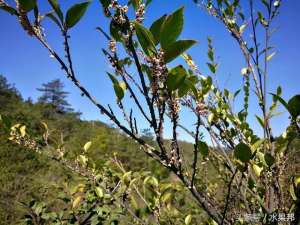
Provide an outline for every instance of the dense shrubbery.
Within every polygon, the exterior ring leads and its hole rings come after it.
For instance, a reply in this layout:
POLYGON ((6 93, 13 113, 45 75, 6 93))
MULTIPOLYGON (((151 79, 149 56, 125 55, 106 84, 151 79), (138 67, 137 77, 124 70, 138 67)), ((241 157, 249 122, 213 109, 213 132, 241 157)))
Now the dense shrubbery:
MULTIPOLYGON (((112 165, 100 166, 96 164, 96 155, 92 155, 91 146, 101 145, 102 138, 83 143, 78 148, 77 154, 69 157, 67 146, 57 134, 52 137, 51 128, 47 123, 43 123, 44 129, 35 135, 30 133, 30 126, 39 126, 24 116, 22 123, 7 127, 9 119, 3 116, 2 120, 10 132, 9 139, 13 142, 19 144, 56 161, 65 167, 85 178, 86 183, 78 186, 74 192, 68 193, 63 199, 67 207, 58 213, 50 210, 50 214, 44 214, 45 205, 33 204, 33 214, 27 223, 84 224, 116 224, 120 223, 155 224, 248 224, 253 222, 263 224, 278 224, 273 217, 281 214, 280 218, 297 225, 300 220, 300 181, 298 167, 288 160, 298 161, 295 157, 300 131, 300 95, 296 95, 287 101, 281 98, 282 88, 278 87, 276 93, 272 94, 272 103, 267 101, 268 64, 274 55, 270 42, 274 17, 278 15, 281 2, 277 0, 261 0, 259 10, 254 9, 253 0, 247 1, 248 7, 244 7, 244 2, 237 0, 195 1, 221 22, 238 44, 245 61, 245 67, 241 69, 242 78, 241 89, 231 92, 227 89, 220 89, 214 75, 218 74, 218 66, 211 38, 208 39, 207 65, 211 75, 202 73, 197 67, 191 56, 184 53, 195 44, 196 40, 178 40, 182 31, 184 22, 184 9, 181 8, 158 19, 148 28, 143 25, 145 9, 151 1, 130 0, 128 4, 122 4, 115 0, 100 0, 105 16, 109 19, 110 33, 98 28, 108 42, 108 48, 101 49, 112 67, 112 71, 107 72, 116 95, 116 104, 124 118, 118 118, 110 105, 106 106, 97 101, 87 89, 79 82, 73 63, 69 42, 71 29, 80 21, 89 6, 89 2, 75 4, 64 14, 56 0, 48 0, 53 11, 42 16, 37 3, 33 0, 28 1, 18 0, 15 8, 1 0, 1 8, 17 17, 24 30, 42 44, 59 64, 66 75, 90 102, 112 121, 120 130, 115 135, 126 135, 136 142, 129 147, 140 146, 135 152, 142 152, 173 174, 170 183, 159 182, 154 176, 140 172, 131 172, 120 163, 118 158, 113 156, 112 165), (66 58, 59 55, 48 42, 41 24, 45 18, 50 18, 61 32, 66 58), (284 133, 278 137, 273 136, 271 120, 276 114, 276 109, 280 104, 289 112, 289 125, 284 133), (187 132, 194 140, 192 153, 188 154, 178 140, 178 131, 187 132), (154 139, 149 141, 140 134, 137 119, 144 118, 152 130, 154 139), (195 124, 192 128, 184 126, 183 108, 189 111, 195 120, 195 124), (257 130, 253 130, 248 122, 250 117, 256 117, 263 131, 263 136, 259 136, 257 130), (248 112, 251 87, 254 91, 253 102, 260 111, 253 115, 248 112), (242 109, 234 110, 232 106, 239 94, 243 94, 242 109), (136 107, 128 111, 123 102, 128 96, 136 107), (170 124, 172 132, 171 140, 166 140, 164 128, 170 124), (209 148, 201 132, 203 128, 211 140, 212 148, 209 148), (181 56, 187 65, 169 64, 181 56), (132 14, 128 12, 129 7, 136 13, 132 14), (213 172, 215 176, 209 176, 208 171, 213 172), (133 69, 137 75, 132 74, 133 69)), ((133 160, 134 156, 131 151, 129 159, 133 160)))

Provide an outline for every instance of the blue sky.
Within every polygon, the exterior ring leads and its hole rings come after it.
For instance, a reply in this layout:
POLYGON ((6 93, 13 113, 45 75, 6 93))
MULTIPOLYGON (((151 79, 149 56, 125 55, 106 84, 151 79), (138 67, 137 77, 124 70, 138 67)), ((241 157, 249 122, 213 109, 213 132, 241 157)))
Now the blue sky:
MULTIPOLYGON (((82 119, 95 120, 101 120, 109 123, 88 100, 80 96, 80 92, 64 76, 58 64, 50 58, 48 52, 34 39, 25 34, 14 17, 0 11, 0 24, 1 28, 0 43, 0 74, 2 74, 19 89, 25 99, 29 97, 36 99, 40 93, 35 89, 42 84, 56 78, 61 78, 70 94, 68 99, 72 106, 83 113, 82 119)), ((207 36, 212 37, 220 65, 218 78, 222 87, 226 86, 229 90, 234 91, 241 87, 241 80, 240 70, 244 65, 244 61, 236 44, 221 24, 201 9, 195 6, 191 0, 153 0, 146 14, 145 24, 149 25, 157 18, 165 13, 169 13, 181 6, 185 6, 185 28, 180 38, 196 39, 199 43, 189 51, 202 72, 207 73, 209 72, 206 66, 207 36)), ((74 61, 79 80, 91 91, 98 100, 104 104, 110 103, 115 97, 109 80, 104 73, 111 70, 101 52, 101 48, 107 46, 105 39, 94 28, 100 26, 107 30, 107 19, 104 17, 98 1, 94 0, 86 15, 75 28, 71 30, 71 42, 74 61)), ((289 0, 283 1, 281 12, 274 25, 280 29, 273 35, 272 42, 276 46, 277 54, 272 60, 270 66, 269 91, 274 92, 279 84, 283 89, 283 96, 286 100, 300 91, 300 77, 299 73, 300 57, 300 30, 299 26, 300 16, 300 1, 289 0)), ((48 40, 55 49, 62 53, 62 40, 58 31, 54 25, 49 22, 45 22, 45 26, 48 40)), ((288 123, 286 113, 274 120, 273 127, 275 135, 281 133, 288 123)), ((75 0, 61 1, 64 9, 79 1, 75 0)), ((250 108, 251 114, 260 113, 251 98, 250 108)), ((183 122, 188 126, 193 126, 193 121, 184 113, 183 122)), ((249 120, 254 129, 261 132, 253 116, 249 120)), ((49 11, 49 6, 40 0, 42 10, 49 11)), ((186 135, 182 134, 181 139, 190 140, 186 135)), ((146 124, 141 120, 141 129, 146 124)), ((130 104, 127 99, 126 104, 129 108, 130 104)))

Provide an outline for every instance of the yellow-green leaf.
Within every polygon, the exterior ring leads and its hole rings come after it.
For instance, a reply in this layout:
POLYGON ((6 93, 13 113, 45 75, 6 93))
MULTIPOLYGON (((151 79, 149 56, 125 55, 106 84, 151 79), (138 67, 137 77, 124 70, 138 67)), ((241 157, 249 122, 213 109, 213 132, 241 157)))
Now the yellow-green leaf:
POLYGON ((77 208, 80 204, 82 199, 82 197, 81 196, 77 196, 74 200, 72 206, 73 209, 77 208))
POLYGON ((90 148, 92 144, 92 142, 90 141, 86 143, 83 148, 85 152, 88 151, 89 147, 90 148))
POLYGON ((95 190, 95 192, 99 198, 103 198, 104 197, 104 193, 102 188, 98 187, 96 187, 95 190))
POLYGON ((252 167, 256 175, 259 177, 263 169, 264 168, 257 166, 259 165, 253 164, 252 167))
POLYGON ((22 137, 25 137, 26 133, 26 126, 24 125, 20 127, 20 132, 22 137))
POLYGON ((290 184, 289 189, 290 194, 293 200, 296 201, 297 199, 294 188, 293 184, 290 184))
POLYGON ((186 216, 185 219, 185 224, 188 225, 190 224, 192 220, 192 216, 190 214, 186 216))
POLYGON ((276 52, 274 52, 272 53, 266 57, 266 61, 269 61, 270 60, 275 56, 276 52))

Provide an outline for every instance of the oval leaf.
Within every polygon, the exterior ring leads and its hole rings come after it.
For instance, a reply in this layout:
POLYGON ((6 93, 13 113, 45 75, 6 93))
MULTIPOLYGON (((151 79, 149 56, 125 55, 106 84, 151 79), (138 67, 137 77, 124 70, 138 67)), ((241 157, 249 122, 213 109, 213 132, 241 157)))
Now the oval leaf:
POLYGON ((252 153, 250 147, 248 145, 243 143, 240 143, 235 147, 234 152, 234 156, 241 161, 245 163, 249 162, 252 157, 252 153))
POLYGON ((22 137, 25 137, 26 133, 26 127, 24 124, 21 128, 20 126, 20 132, 22 137))
POLYGON ((80 204, 82 199, 81 196, 79 196, 75 198, 73 202, 72 207, 73 209, 78 207, 80 204))
POLYGON ((104 197, 104 193, 102 188, 98 187, 96 187, 95 190, 96 195, 100 198, 103 198, 104 197))
POLYGON ((296 95, 292 97, 288 102, 288 108, 291 115, 294 119, 298 117, 300 114, 300 95, 296 95))
POLYGON ((18 14, 17 10, 12 7, 11 7, 7 5, 0 5, 0 9, 1 9, 11 14, 12 15, 18 15, 18 14))
POLYGON ((184 20, 183 13, 184 8, 180 8, 167 17, 164 22, 161 29, 160 40, 161 46, 164 48, 176 41, 180 34, 181 34, 183 27, 184 20))
POLYGON ((263 169, 264 168, 257 166, 259 165, 254 164, 252 167, 256 175, 259 177, 263 169))
POLYGON ((83 148, 85 152, 91 147, 92 143, 91 141, 90 141, 86 143, 83 148))
POLYGON ((264 159, 267 165, 270 167, 274 164, 275 160, 275 159, 270 153, 267 153, 264 155, 264 159))
POLYGON ((150 32, 152 33, 154 40, 155 45, 159 44, 161 29, 162 25, 164 22, 166 18, 166 15, 163 15, 163 16, 159 18, 159 19, 154 22, 153 23, 150 28, 150 32))
POLYGON ((152 33, 147 29, 140 24, 138 23, 133 23, 135 24, 136 34, 139 42, 142 48, 146 55, 151 55, 151 53, 156 51, 155 48, 154 39, 152 33))
POLYGON ((202 141, 198 141, 198 149, 203 156, 206 157, 208 155, 209 151, 208 145, 204 142, 202 141))
POLYGON ((76 4, 71 7, 67 12, 66 17, 66 24, 67 28, 70 28, 77 24, 80 20, 86 11, 88 6, 91 3, 89 2, 84 2, 82 3, 76 4))
POLYGON ((175 59, 187 50, 197 42, 194 40, 180 40, 178 41, 177 41, 168 46, 164 49, 165 53, 165 62, 168 63, 175 59))
POLYGON ((48 0, 48 1, 55 12, 59 18, 62 23, 64 19, 63 14, 59 5, 57 1, 58 0, 48 0))
POLYGON ((36 0, 18 0, 19 4, 20 4, 21 8, 27 12, 31 11, 36 5, 36 0))
POLYGON ((185 219, 185 224, 187 225, 191 224, 192 218, 192 216, 190 214, 186 216, 185 219))
POLYGON ((186 70, 182 67, 184 66, 180 65, 170 70, 167 77, 167 87, 169 91, 173 91, 179 88, 183 83, 186 77, 186 70))

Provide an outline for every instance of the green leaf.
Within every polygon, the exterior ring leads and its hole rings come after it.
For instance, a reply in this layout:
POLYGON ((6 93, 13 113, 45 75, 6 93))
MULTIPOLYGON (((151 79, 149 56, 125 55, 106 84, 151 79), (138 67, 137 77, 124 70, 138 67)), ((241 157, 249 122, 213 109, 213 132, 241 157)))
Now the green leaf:
POLYGON ((72 204, 72 207, 73 209, 78 207, 80 205, 82 198, 81 196, 77 196, 74 200, 72 204))
POLYGON ((186 216, 185 219, 185 225, 187 225, 191 224, 192 218, 192 216, 190 214, 186 216))
POLYGON ((169 72, 167 78, 167 87, 169 91, 173 91, 179 88, 183 83, 187 75, 186 71, 182 65, 179 65, 179 66, 172 68, 169 72))
POLYGON ((201 141, 198 141, 198 149, 200 152, 204 157, 208 156, 209 150, 208 146, 205 142, 201 141))
POLYGON ((142 0, 130 0, 130 2, 133 6, 136 11, 137 11, 140 5, 141 1, 142 0))
POLYGON ((289 189, 290 194, 293 200, 296 201, 297 199, 294 188, 293 184, 290 184, 289 189))
POLYGON ((263 119, 256 115, 255 116, 257 120, 263 129, 265 127, 264 124, 264 123, 263 119))
POLYGON ((174 12, 166 18, 163 24, 161 29, 160 40, 161 45, 164 50, 168 45, 169 45, 176 41, 178 37, 179 37, 181 33, 183 28, 184 18, 183 12, 184 8, 180 8, 174 12))
POLYGON ((123 98, 125 94, 125 91, 126 87, 125 83, 121 82, 120 82, 114 77, 115 76, 109 73, 107 73, 109 76, 113 84, 113 87, 118 101, 121 101, 123 98))
POLYGON ((5 129, 8 130, 10 129, 12 125, 11 121, 7 116, 1 115, 0 116, 0 122, 3 123, 5 129))
POLYGON ((252 167, 256 175, 259 177, 263 169, 263 168, 255 164, 253 164, 252 167))
POLYGON ((104 8, 108 8, 111 2, 111 0, 100 0, 100 2, 104 8))
POLYGON ((300 95, 296 95, 292 97, 288 102, 288 108, 291 115, 295 120, 300 114, 300 95))
POLYGON ((51 12, 44 15, 46 16, 44 17, 48 17, 50 19, 62 29, 62 25, 61 25, 59 20, 58 19, 54 14, 54 12, 51 12))
POLYGON ((143 184, 144 182, 144 185, 150 184, 149 185, 155 186, 153 187, 158 187, 159 185, 158 181, 155 177, 151 176, 147 176, 144 180, 143 184))
POLYGON ((266 61, 269 61, 270 60, 275 56, 276 52, 274 52, 272 53, 266 57, 266 61))
POLYGON ((293 119, 297 118, 300 114, 300 95, 296 95, 291 98, 288 102, 288 103, 278 95, 274 94, 271 93, 271 94, 275 100, 279 101, 288 111, 293 118, 293 119))
POLYGON ((113 38, 117 41, 121 41, 121 35, 119 33, 120 30, 114 20, 112 20, 110 24, 110 33, 113 38))
POLYGON ((159 20, 154 21, 150 28, 150 32, 152 33, 154 40, 154 44, 157 45, 159 44, 161 29, 162 25, 164 22, 167 16, 165 15, 164 15, 158 19, 159 20))
POLYGON ((250 148, 247 144, 243 143, 240 143, 235 147, 234 152, 234 156, 241 161, 245 163, 249 162, 252 157, 252 153, 250 148))
POLYGON ((26 126, 24 125, 20 127, 20 132, 22 137, 25 137, 26 133, 26 126))
POLYGON ((27 12, 28 12, 34 9, 36 5, 36 0, 18 0, 19 4, 20 4, 21 8, 27 12))
POLYGON ((271 93, 271 94, 276 101, 279 101, 289 112, 289 107, 286 101, 279 96, 280 95, 274 94, 271 93))
POLYGON ((164 49, 165 53, 165 62, 168 63, 174 60, 175 59, 187 50, 197 42, 194 40, 179 40, 169 45, 164 49))
POLYGON ((64 17, 60 7, 57 1, 58 0, 48 0, 48 1, 55 12, 59 18, 62 23, 63 23, 64 17))
POLYGON ((146 55, 151 55, 151 53, 156 51, 155 47, 154 40, 152 33, 150 31, 140 24, 135 22, 134 25, 135 25, 136 33, 138 40, 142 48, 146 55))
POLYGON ((0 5, 0 9, 1 9, 11 14, 12 15, 18 15, 18 14, 17 10, 12 7, 11 7, 7 5, 0 5))
POLYGON ((90 147, 91 147, 92 143, 91 141, 90 141, 86 143, 83 148, 86 153, 90 147))
POLYGON ((104 197, 104 193, 102 188, 98 187, 96 187, 95 190, 96 195, 100 198, 103 198, 104 197))
POLYGON ((86 11, 88 6, 89 6, 90 2, 84 2, 82 3, 77 4, 73 5, 70 9, 68 9, 66 16, 66 24, 67 28, 70 28, 77 24, 80 20, 86 11))
POLYGON ((275 159, 270 153, 267 153, 264 155, 264 159, 267 165, 270 167, 274 164, 275 160, 275 159))
POLYGON ((211 63, 207 63, 208 66, 211 72, 215 74, 217 69, 217 65, 215 65, 211 63))

